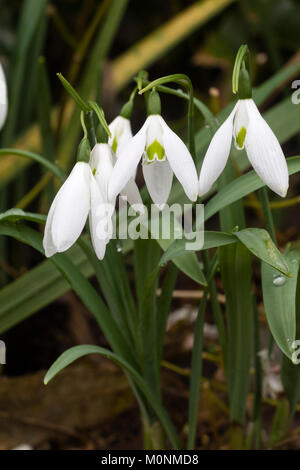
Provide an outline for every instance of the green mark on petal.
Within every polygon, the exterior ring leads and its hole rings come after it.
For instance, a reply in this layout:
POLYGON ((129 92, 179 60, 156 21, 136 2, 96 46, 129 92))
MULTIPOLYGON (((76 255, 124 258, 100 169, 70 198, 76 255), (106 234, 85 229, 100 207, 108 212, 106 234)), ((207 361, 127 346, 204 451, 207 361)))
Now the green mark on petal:
POLYGON ((239 148, 243 148, 246 135, 246 129, 243 125, 240 130, 236 138, 236 142, 239 148))
POLYGON ((147 152, 148 161, 153 161, 156 155, 157 160, 162 160, 164 159, 165 151, 162 145, 156 140, 154 140, 151 145, 147 147, 147 152))
POLYGON ((96 168, 94 168, 92 172, 92 173, 95 177, 96 172, 96 168))
POLYGON ((118 143, 116 137, 114 137, 112 145, 112 150, 115 154, 117 149, 118 143))

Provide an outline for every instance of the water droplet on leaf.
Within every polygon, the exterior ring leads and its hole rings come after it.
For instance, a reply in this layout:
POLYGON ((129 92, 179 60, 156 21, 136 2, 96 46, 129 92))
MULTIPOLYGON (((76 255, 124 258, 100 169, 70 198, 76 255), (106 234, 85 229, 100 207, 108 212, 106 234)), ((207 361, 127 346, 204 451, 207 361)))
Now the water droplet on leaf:
POLYGON ((284 285, 286 281, 286 277, 282 275, 278 275, 274 277, 273 281, 273 285, 277 287, 284 285))

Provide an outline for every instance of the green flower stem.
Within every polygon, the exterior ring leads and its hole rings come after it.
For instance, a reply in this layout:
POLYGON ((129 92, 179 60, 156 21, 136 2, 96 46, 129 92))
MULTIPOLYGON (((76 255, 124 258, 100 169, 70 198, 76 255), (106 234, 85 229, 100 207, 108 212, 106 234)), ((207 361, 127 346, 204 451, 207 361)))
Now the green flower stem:
POLYGON ((275 244, 276 242, 276 238, 275 227, 269 201, 268 192, 266 186, 265 186, 258 190, 258 194, 261 204, 264 216, 265 224, 268 231, 275 244))

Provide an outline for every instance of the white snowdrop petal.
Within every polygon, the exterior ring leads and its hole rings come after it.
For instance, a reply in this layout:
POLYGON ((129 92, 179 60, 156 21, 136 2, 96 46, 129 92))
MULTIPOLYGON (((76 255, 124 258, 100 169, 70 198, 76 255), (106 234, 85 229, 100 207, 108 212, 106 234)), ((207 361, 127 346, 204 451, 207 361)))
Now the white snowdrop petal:
POLYGON ((145 148, 146 134, 148 123, 148 118, 138 133, 121 149, 112 173, 108 190, 108 196, 109 200, 115 200, 116 197, 126 185, 135 172, 136 168, 145 148))
POLYGON ((233 129, 233 120, 238 104, 237 104, 228 117, 215 133, 212 139, 205 155, 200 173, 199 186, 199 195, 203 196, 209 191, 213 184, 218 178, 224 169, 226 165, 229 156, 231 145, 233 129))
POLYGON ((143 202, 137 185, 133 178, 131 178, 121 192, 121 195, 125 197, 130 205, 135 209, 135 205, 137 210, 137 211, 141 213, 144 213, 143 202))
POLYGON ((52 238, 52 223, 56 205, 57 204, 58 196, 59 192, 54 199, 51 205, 50 209, 48 213, 46 222, 45 227, 43 241, 43 247, 45 251, 45 255, 46 257, 50 257, 56 253, 57 251, 52 238))
POLYGON ((259 176, 269 188, 282 197, 285 197, 288 189, 288 170, 286 160, 277 138, 269 126, 259 112, 253 100, 249 100, 248 106, 249 122, 245 142, 245 148, 249 159, 254 169, 259 176))
POLYGON ((121 116, 118 116, 110 123, 109 128, 111 132, 111 136, 108 142, 111 147, 113 147, 116 138, 117 149, 116 147, 116 154, 118 157, 123 146, 127 144, 127 143, 132 137, 132 132, 131 125, 129 120, 121 116))
POLYGON ((91 171, 88 164, 79 161, 74 167, 68 178, 58 192, 51 225, 51 231, 53 243, 58 252, 65 251, 73 245, 80 235, 84 227, 90 208, 90 185, 91 171))
POLYGON ((91 206, 89 216, 89 222, 91 238, 92 244, 95 252, 99 260, 103 260, 106 250, 106 246, 110 239, 109 232, 111 218, 107 216, 107 212, 110 211, 107 206, 107 204, 95 179, 92 176, 91 181, 90 189, 91 193, 91 206))
POLYGON ((3 69, 1 63, 0 66, 0 131, 4 124, 6 119, 7 113, 8 104, 7 93, 7 88, 6 81, 3 69))
POLYGON ((89 163, 93 174, 100 188, 103 195, 106 200, 108 199, 108 188, 110 179, 112 175, 114 165, 114 161, 115 157, 109 145, 101 143, 103 144, 96 144, 92 150, 89 163))
POLYGON ((181 184, 186 194, 190 200, 194 201, 197 199, 198 191, 198 179, 195 164, 189 151, 183 141, 170 129, 162 118, 160 118, 163 131, 163 144, 167 159, 175 175, 181 184))
POLYGON ((149 192, 150 196, 155 204, 161 209, 166 204, 172 187, 173 171, 168 161, 155 161, 149 164, 144 161, 142 168, 145 181, 147 188, 149 192))

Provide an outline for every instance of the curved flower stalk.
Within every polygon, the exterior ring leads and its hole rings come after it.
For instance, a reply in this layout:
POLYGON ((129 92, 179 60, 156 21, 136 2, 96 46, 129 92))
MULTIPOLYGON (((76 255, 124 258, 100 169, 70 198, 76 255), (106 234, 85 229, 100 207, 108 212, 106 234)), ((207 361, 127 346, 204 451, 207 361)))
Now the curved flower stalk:
POLYGON ((7 93, 7 88, 6 81, 3 69, 1 63, 0 66, 0 131, 4 125, 7 115, 8 102, 7 93))
POLYGON ((254 101, 251 99, 239 99, 233 110, 225 121, 216 132, 205 155, 200 174, 199 189, 199 195, 202 196, 208 192, 213 184, 220 175, 225 167, 230 151, 232 138, 233 136, 235 146, 239 150, 245 149, 249 160, 258 175, 270 189, 282 197, 285 197, 288 189, 288 171, 285 157, 278 141, 272 130, 261 115, 254 101))
POLYGON ((100 260, 104 257, 107 244, 112 236, 112 219, 114 211, 114 203, 110 202, 107 197, 109 180, 113 169, 113 154, 109 144, 96 144, 91 153, 89 164, 83 161, 77 162, 69 176, 58 192, 52 204, 47 218, 43 242, 46 256, 49 257, 58 252, 64 252, 74 244, 79 237, 89 215, 89 220, 92 243, 97 256, 100 260))
POLYGON ((163 208, 168 199, 172 185, 173 173, 181 183, 189 199, 193 201, 197 200, 198 184, 196 169, 191 155, 184 143, 168 126, 162 117, 158 114, 151 114, 146 120, 139 132, 123 147, 120 150, 117 161, 114 168, 109 186, 109 198, 113 199, 121 192, 133 175, 141 158, 142 158, 144 179, 150 195, 153 201, 159 208, 163 208))
MULTIPOLYGON (((120 115, 113 120, 109 126, 109 129, 111 133, 111 137, 109 137, 109 143, 115 156, 114 161, 114 165, 117 159, 120 155, 121 151, 127 143, 133 138, 130 120, 120 115)), ((143 206, 143 202, 139 192, 139 190, 135 182, 136 173, 136 169, 132 172, 132 176, 122 190, 121 195, 125 197, 130 205, 137 208, 141 208, 143 206)))

